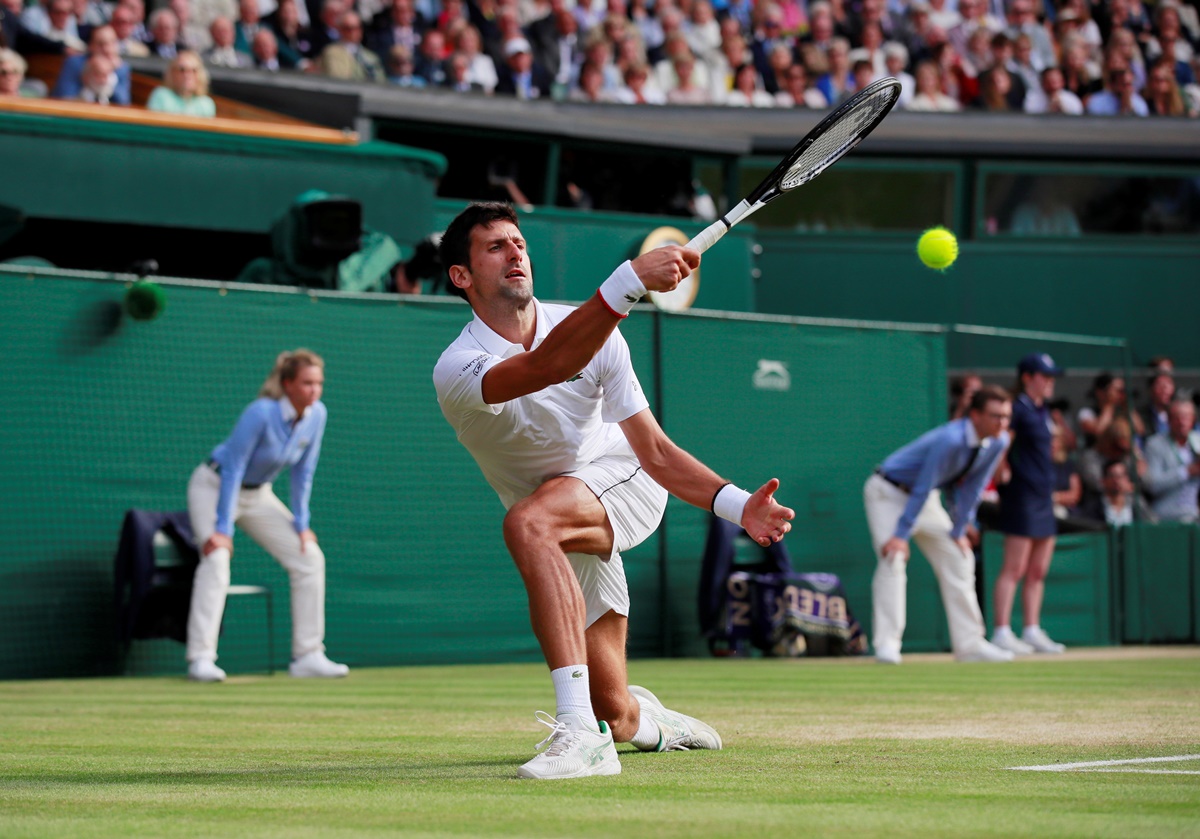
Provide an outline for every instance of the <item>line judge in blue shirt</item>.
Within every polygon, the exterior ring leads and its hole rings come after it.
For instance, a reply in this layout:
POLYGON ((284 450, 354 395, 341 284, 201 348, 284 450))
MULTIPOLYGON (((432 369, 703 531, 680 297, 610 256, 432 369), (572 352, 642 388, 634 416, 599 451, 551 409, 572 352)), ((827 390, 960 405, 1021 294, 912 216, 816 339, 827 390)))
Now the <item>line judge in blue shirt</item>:
POLYGON ((325 611, 325 557, 309 524, 309 499, 327 416, 323 402, 324 362, 319 356, 305 349, 280 354, 257 399, 244 410, 230 436, 213 450, 209 459, 195 469, 188 484, 188 511, 201 558, 195 574, 187 631, 188 677, 196 682, 223 682, 226 673, 216 665, 218 637, 229 585, 234 525, 240 527, 287 570, 290 578, 293 639, 289 674, 298 677, 342 677, 348 674, 348 666, 330 661, 324 653, 325 611), (272 491, 272 482, 290 466, 291 510, 272 491))
POLYGON ((993 646, 987 639, 975 588, 975 559, 965 532, 973 519, 982 494, 1009 444, 1007 429, 1012 413, 1011 398, 1004 389, 989 385, 973 394, 967 416, 937 427, 888 456, 864 485, 864 505, 878 561, 873 581, 873 644, 877 662, 898 665, 906 619, 906 574, 910 538, 915 539, 936 573, 946 611, 953 653, 958 661, 1009 662, 1014 654, 993 646), (941 504, 941 489, 953 492, 952 515, 941 504))

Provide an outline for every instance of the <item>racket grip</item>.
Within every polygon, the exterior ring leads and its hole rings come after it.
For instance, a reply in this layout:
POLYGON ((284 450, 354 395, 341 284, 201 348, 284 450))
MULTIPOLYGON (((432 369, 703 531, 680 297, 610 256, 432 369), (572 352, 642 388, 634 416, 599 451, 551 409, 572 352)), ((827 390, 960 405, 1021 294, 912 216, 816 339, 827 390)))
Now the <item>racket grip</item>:
POLYGON ((725 235, 729 228, 723 220, 718 220, 703 230, 698 235, 688 242, 686 247, 696 250, 703 253, 725 235))

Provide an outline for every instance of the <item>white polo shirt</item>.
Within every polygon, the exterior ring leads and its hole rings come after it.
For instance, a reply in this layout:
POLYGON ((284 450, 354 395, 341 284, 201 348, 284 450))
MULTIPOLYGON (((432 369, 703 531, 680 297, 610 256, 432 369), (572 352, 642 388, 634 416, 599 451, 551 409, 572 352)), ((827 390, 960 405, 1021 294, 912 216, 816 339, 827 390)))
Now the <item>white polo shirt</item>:
MULTIPOLYGON (((632 367, 628 345, 616 330, 577 378, 501 404, 488 405, 481 396, 483 375, 494 365, 526 350, 495 333, 476 316, 441 356, 432 376, 442 412, 456 431, 459 441, 469 450, 506 509, 528 495, 547 479, 573 471, 607 454, 634 455, 618 423, 649 407, 632 367)), ((534 348, 540 344, 552 328, 574 311, 574 307, 541 303, 535 299, 536 321, 534 348)))

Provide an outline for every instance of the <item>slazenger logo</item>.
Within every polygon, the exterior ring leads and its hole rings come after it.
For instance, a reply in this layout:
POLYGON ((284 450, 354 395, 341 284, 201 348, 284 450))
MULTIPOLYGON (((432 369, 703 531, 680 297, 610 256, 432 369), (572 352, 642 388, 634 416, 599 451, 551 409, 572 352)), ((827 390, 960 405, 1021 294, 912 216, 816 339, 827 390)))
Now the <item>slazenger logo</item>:
POLYGON ((786 391, 790 390, 791 381, 789 372, 785 362, 766 359, 759 359, 757 368, 753 375, 753 386, 757 389, 765 390, 786 391))

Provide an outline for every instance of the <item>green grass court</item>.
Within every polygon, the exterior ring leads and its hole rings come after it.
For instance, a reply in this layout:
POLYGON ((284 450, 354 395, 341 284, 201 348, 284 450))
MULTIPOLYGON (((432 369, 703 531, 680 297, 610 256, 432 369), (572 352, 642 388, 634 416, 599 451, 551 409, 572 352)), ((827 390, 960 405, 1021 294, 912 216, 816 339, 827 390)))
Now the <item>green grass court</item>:
POLYGON ((356 669, 347 680, 331 682, 240 675, 221 685, 193 685, 177 677, 0 682, 0 837, 237 837, 478 836, 580 837, 937 836, 1139 837, 1200 836, 1200 648, 1141 647, 1078 651, 1005 665, 955 665, 947 655, 910 655, 899 668, 862 660, 676 660, 631 662, 631 680, 649 686, 668 704, 712 722, 725 738, 725 751, 642 755, 620 746, 624 773, 616 777, 554 782, 519 781, 514 774, 545 730, 534 721, 535 709, 554 710, 550 682, 542 665, 356 669), (1192 759, 1116 764, 1065 771, 1012 771, 1012 767, 1188 756, 1192 759))

